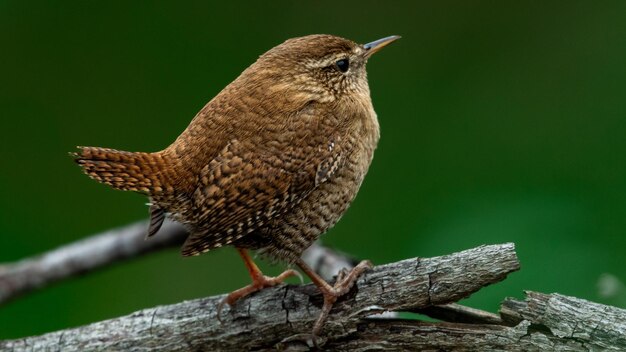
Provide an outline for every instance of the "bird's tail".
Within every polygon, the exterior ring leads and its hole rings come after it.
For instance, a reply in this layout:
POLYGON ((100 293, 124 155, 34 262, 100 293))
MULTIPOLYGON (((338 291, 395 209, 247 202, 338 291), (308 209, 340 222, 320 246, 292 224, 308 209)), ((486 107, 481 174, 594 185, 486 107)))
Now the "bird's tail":
POLYGON ((97 147, 78 147, 79 151, 71 154, 75 160, 81 167, 86 175, 95 180, 119 190, 132 191, 138 192, 150 195, 161 192, 166 188, 168 183, 164 171, 165 161, 160 153, 155 153, 129 152, 97 147))

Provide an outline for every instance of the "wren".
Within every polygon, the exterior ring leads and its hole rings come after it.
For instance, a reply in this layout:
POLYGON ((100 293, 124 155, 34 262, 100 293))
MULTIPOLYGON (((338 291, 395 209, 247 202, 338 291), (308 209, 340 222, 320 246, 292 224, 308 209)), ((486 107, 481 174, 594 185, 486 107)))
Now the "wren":
POLYGON ((338 221, 355 197, 370 165, 380 135, 377 117, 372 105, 365 66, 370 56, 400 37, 391 36, 363 45, 333 35, 310 35, 288 40, 265 53, 201 109, 181 135, 166 149, 154 153, 130 152, 94 147, 80 147, 73 157, 90 178, 119 190, 134 191, 147 195, 150 200, 150 222, 147 238, 157 233, 166 216, 185 225, 190 233, 182 248, 183 256, 193 256, 227 245, 234 246, 243 258, 253 283, 229 294, 223 303, 233 305, 239 299, 263 288, 279 284, 286 278, 297 274, 292 268, 273 278, 264 276, 247 252, 253 250, 276 261, 299 266, 322 292, 324 299, 322 311, 314 326, 313 334, 318 335, 335 301, 350 290, 361 273, 370 267, 369 261, 363 261, 348 273, 342 272, 332 287, 299 258, 303 251, 338 221))

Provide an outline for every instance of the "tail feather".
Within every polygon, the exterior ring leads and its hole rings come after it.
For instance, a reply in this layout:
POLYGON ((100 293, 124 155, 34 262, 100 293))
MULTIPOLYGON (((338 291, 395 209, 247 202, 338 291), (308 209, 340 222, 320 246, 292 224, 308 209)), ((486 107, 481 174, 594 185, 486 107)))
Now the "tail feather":
POLYGON ((132 191, 138 192, 150 195, 161 192, 166 187, 167 181, 163 172, 165 163, 160 153, 149 153, 120 151, 112 149, 95 147, 78 147, 79 151, 71 154, 84 171, 90 178, 119 190, 132 191))

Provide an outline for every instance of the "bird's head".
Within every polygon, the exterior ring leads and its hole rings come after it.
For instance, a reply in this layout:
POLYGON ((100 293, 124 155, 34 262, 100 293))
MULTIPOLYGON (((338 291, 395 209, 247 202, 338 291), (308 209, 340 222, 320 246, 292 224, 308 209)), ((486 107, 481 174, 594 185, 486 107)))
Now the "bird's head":
POLYGON ((333 101, 347 94, 361 94, 369 97, 369 89, 367 81, 366 64, 370 57, 385 46, 400 38, 399 36, 390 36, 364 45, 360 45, 350 40, 330 35, 309 35, 288 40, 265 53, 259 59, 252 67, 256 72, 268 78, 274 83, 270 89, 280 92, 296 95, 304 99, 324 102, 333 101))

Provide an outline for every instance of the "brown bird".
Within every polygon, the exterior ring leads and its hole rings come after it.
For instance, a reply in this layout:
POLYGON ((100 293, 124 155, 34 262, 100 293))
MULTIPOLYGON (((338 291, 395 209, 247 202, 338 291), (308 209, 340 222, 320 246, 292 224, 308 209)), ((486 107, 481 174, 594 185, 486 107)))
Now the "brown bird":
POLYGON ((94 147, 81 147, 73 155, 88 177, 117 189, 142 193, 150 198, 150 222, 147 237, 157 233, 166 215, 186 226, 190 233, 182 249, 183 256, 193 256, 227 245, 235 246, 244 261, 252 279, 252 284, 229 294, 223 303, 232 305, 239 299, 263 288, 276 285, 297 272, 290 269, 273 278, 264 276, 247 252, 253 249, 274 260, 298 265, 321 291, 324 297, 322 313, 314 325, 314 336, 319 332, 335 301, 349 291, 360 274, 371 266, 364 260, 350 272, 340 274, 334 286, 327 283, 300 259, 302 252, 337 222, 355 197, 369 167, 379 138, 379 124, 371 102, 365 66, 370 56, 400 37, 391 36, 363 45, 332 35, 312 35, 288 40, 268 51, 201 109, 182 134, 166 149, 155 153, 130 152, 94 147))

